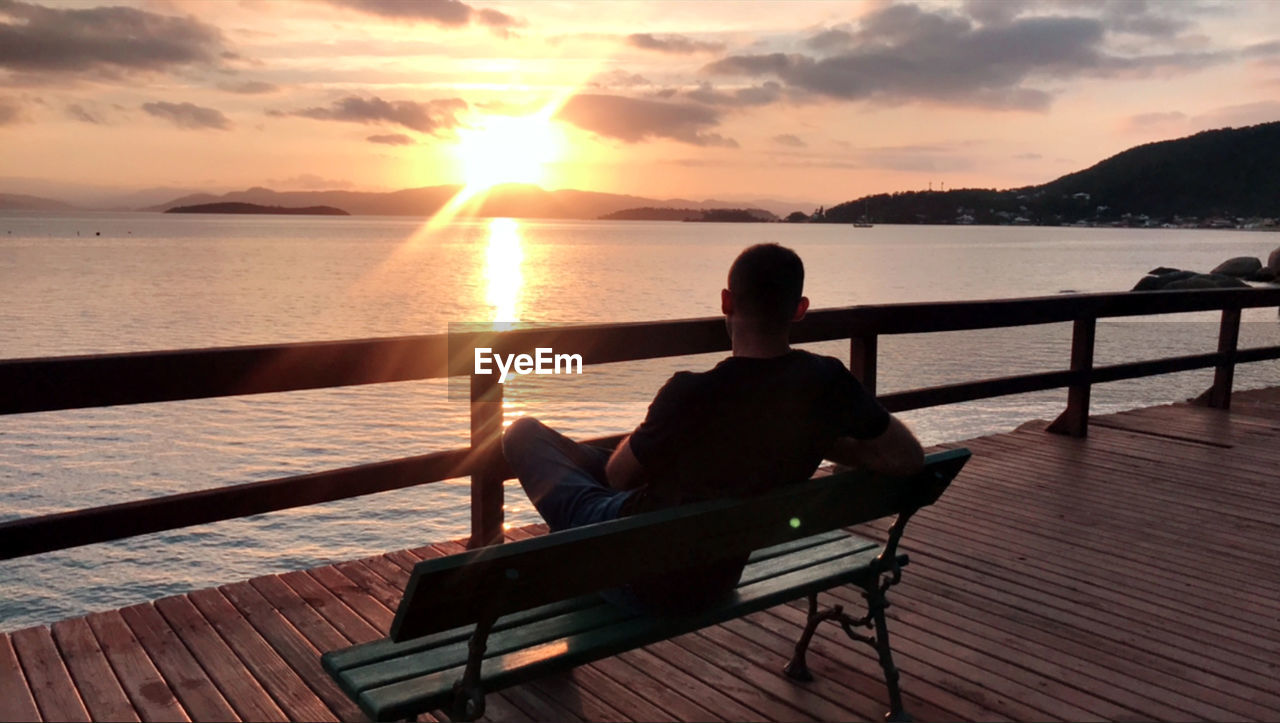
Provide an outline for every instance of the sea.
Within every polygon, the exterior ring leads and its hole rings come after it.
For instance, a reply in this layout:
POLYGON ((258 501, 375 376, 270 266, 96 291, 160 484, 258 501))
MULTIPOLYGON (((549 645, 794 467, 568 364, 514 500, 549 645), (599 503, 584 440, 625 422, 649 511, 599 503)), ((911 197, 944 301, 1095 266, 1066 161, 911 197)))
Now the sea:
MULTIPOLYGON (((479 219, 445 223, 413 218, 0 212, 0 359, 351 339, 445 332, 453 322, 601 323, 716 316, 728 266, 741 248, 773 241, 796 249, 807 265, 806 291, 814 309, 883 303, 1019 297, 1126 290, 1155 265, 1207 270, 1231 256, 1265 256, 1280 243, 1280 234, 1224 230, 934 226, 873 226, 479 219)), ((467 403, 450 397, 445 379, 324 390, 0 416, 0 521, 386 460, 464 446, 468 438, 467 403)), ((469 532, 468 484, 458 480, 0 562, 0 630, 10 630, 257 576, 463 537, 469 532)), ((885 337, 879 342, 881 392, 1067 367, 1071 335, 1068 323, 1015 329, 885 337)), ((507 420, 531 414, 577 438, 627 432, 642 419, 652 394, 674 370, 710 368, 723 354, 586 367, 582 379, 597 391, 573 397, 508 393, 507 420)), ((965 439, 1056 416, 1065 405, 1065 389, 908 412, 902 417, 926 443, 965 439)), ((1100 365, 1216 349, 1216 312, 1100 322, 1096 360, 1100 365)), ((1105 412, 1185 400, 1210 386, 1212 371, 1206 370, 1096 386, 1092 410, 1105 412)), ((1276 309, 1245 312, 1241 347, 1280 343, 1276 309)), ((1240 366, 1236 388, 1280 385, 1280 362, 1240 366)), ((513 526, 539 521, 517 484, 506 485, 506 521, 513 526)), ((808 348, 848 360, 848 342, 829 342, 808 348)))

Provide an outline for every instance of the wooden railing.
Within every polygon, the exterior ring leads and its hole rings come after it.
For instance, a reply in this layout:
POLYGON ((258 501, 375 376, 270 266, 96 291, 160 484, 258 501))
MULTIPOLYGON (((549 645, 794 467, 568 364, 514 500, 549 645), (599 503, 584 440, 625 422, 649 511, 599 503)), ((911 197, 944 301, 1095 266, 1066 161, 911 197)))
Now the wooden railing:
MULTIPOLYGON (((468 351, 451 359, 449 334, 330 342, 8 360, 0 361, 0 415, 264 393, 470 375, 470 447, 316 473, 234 485, 21 519, 0 523, 0 560, 380 492, 471 475, 471 547, 501 541, 503 481, 510 476, 501 457, 502 388, 492 376, 474 375, 470 348, 477 343, 494 348, 495 353, 532 353, 537 347, 572 348, 587 365, 725 351, 730 344, 721 318, 674 321, 547 327, 488 334, 454 334, 454 348, 468 351)), ((851 369, 873 392, 876 387, 878 337, 884 335, 967 330, 1074 322, 1069 369, 975 380, 879 395, 882 403, 894 412, 1063 387, 1068 389, 1067 407, 1050 430, 1077 436, 1085 436, 1092 384, 1212 367, 1216 372, 1205 402, 1216 407, 1229 408, 1235 364, 1280 359, 1280 345, 1239 350, 1237 346, 1242 308, 1280 307, 1280 289, 1217 290, 1065 295, 1017 299, 876 305, 814 311, 793 327, 793 343, 850 339, 851 369), (1218 351, 1105 366, 1092 364, 1097 319, 1201 311, 1221 311, 1218 351)), ((611 446, 620 438, 615 435, 590 441, 611 446)))

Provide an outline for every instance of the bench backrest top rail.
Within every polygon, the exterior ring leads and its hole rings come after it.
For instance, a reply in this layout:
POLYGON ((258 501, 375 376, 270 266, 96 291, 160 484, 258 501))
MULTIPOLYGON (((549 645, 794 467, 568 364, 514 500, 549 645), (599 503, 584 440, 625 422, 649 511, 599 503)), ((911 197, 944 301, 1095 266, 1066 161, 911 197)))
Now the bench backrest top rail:
POLYGON ((502 615, 602 590, 675 569, 701 565, 822 532, 892 515, 911 513, 936 501, 971 455, 967 449, 957 449, 930 454, 922 471, 904 479, 853 471, 811 480, 744 500, 717 500, 624 518, 513 543, 482 548, 417 564, 413 571, 390 631, 390 639, 400 641, 477 622, 484 617, 502 615))

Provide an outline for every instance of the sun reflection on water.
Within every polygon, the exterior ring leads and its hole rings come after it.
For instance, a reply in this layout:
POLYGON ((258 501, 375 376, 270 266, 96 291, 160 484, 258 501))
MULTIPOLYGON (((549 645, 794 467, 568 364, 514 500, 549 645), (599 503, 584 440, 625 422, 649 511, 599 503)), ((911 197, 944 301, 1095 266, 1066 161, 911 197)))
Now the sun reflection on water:
MULTIPOLYGON (((493 309, 490 320, 493 330, 511 329, 519 320, 521 293, 523 279, 522 263, 524 259, 518 221, 508 218, 495 218, 490 221, 485 270, 486 287, 485 302, 493 309)), ((503 427, 509 426, 516 418, 524 415, 524 405, 520 402, 517 384, 509 383, 503 400, 503 427)))
POLYGON ((485 301, 492 309, 492 321, 494 330, 510 328, 513 323, 518 321, 520 293, 523 282, 522 265, 523 257, 518 222, 509 218, 495 218, 490 221, 488 246, 486 256, 485 277, 487 284, 485 301))

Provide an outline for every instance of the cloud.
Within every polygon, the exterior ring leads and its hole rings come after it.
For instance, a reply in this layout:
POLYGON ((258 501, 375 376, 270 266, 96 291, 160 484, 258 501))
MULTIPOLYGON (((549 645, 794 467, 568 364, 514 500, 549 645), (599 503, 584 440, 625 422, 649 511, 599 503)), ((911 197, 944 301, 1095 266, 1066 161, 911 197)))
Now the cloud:
POLYGON ((1208 129, 1228 127, 1241 127, 1280 120, 1280 100, 1265 100, 1256 102, 1220 107, 1194 117, 1191 122, 1197 129, 1208 129))
POLYGON ((373 143, 397 146, 413 145, 416 141, 407 134, 381 134, 368 136, 366 140, 373 143))
POLYGON ((21 105, 14 99, 10 98, 0 97, 0 126, 16 123, 24 119, 24 114, 21 105))
POLYGON ((14 0, 0 0, 0 67, 27 73, 66 73, 92 71, 108 73, 168 70, 194 64, 217 65, 222 51, 222 36, 219 30, 192 17, 172 17, 127 7, 102 7, 87 9, 50 8, 14 0))
MULTIPOLYGON (((1060 81, 1085 76, 1143 75, 1196 69, 1225 60, 1220 53, 1172 53, 1132 56, 1116 56, 1103 49, 1108 26, 1099 18, 1061 16, 1001 16, 1001 23, 983 24, 946 9, 929 11, 911 4, 889 5, 864 16, 855 31, 844 31, 848 41, 832 54, 779 53, 732 55, 706 65, 702 70, 710 75, 778 79, 791 91, 825 98, 893 104, 918 101, 1006 110, 1045 111, 1053 99, 1049 91, 1032 85, 1035 80, 1060 81)), ((809 44, 832 48, 832 29, 811 36, 809 44)))
POLYGON ((992 26, 1004 25, 1033 11, 1055 15, 1066 11, 1087 13, 1103 22, 1108 32, 1158 38, 1172 38, 1191 25, 1185 16, 1213 10, 1210 5, 1188 1, 1152 3, 1147 0, 1094 0, 1088 3, 1077 0, 967 0, 963 7, 967 15, 985 25, 992 26))
MULTIPOLYGON (((377 97, 367 99, 356 96, 348 96, 332 103, 330 107, 316 107, 301 109, 282 114, 324 120, 364 123, 391 123, 424 133, 434 133, 456 127, 459 123, 455 114, 468 108, 468 104, 460 98, 442 99, 419 102, 403 100, 397 101, 387 101, 377 97)), ((283 115, 277 112, 272 115, 283 115)))
POLYGON ((191 103, 150 102, 142 104, 141 108, 150 115, 168 120, 180 128, 197 130, 202 129, 228 130, 231 126, 231 122, 224 114, 215 109, 197 106, 191 103))
POLYGON ((1014 155, 1014 159, 1019 160, 1043 160, 1043 154, 1032 152, 1027 152, 1025 153, 1021 153, 1014 155))
POLYGON ((708 131, 719 123, 721 112, 705 105, 686 103, 670 103, 612 95, 580 94, 570 98, 560 110, 556 117, 598 135, 633 143, 654 138, 667 138, 700 146, 738 147, 736 141, 708 131))
POLYGON ((647 33, 637 33, 627 36, 626 42, 631 46, 642 49, 671 54, 691 54, 703 52, 720 52, 726 47, 723 43, 695 40, 683 35, 674 34, 659 36, 647 33))
POLYGON ((815 50, 826 51, 846 47, 853 43, 854 37, 849 30, 842 28, 829 28, 810 37, 805 41, 805 45, 815 50))
POLYGON ((71 118, 82 122, 97 125, 101 125, 106 124, 106 120, 99 113, 85 109, 81 104, 70 104, 65 109, 66 115, 71 118))
POLYGON ((644 76, 619 69, 614 69, 597 75, 588 83, 588 87, 599 88, 626 88, 652 85, 651 81, 644 76))
POLYGON ((733 107, 745 107, 766 105, 777 101, 782 97, 783 91, 781 84, 774 81, 767 81, 763 85, 740 88, 730 92, 716 90, 708 83, 700 83, 696 89, 685 92, 685 97, 703 104, 733 107))
POLYGON ((262 94, 273 93, 279 90, 278 85, 263 81, 243 81, 234 83, 220 83, 216 86, 221 90, 228 92, 240 94, 262 94))
POLYGON ((327 0, 332 4, 350 8, 366 13, 382 17, 413 22, 427 22, 450 28, 464 27, 474 22, 498 31, 502 31, 525 25, 524 21, 493 9, 477 9, 459 0, 327 0))
POLYGON ((774 143, 785 146, 799 148, 807 147, 807 144, 797 136, 793 134, 781 134, 775 136, 771 139, 774 143))
POLYGON ((1128 117, 1123 123, 1124 129, 1130 132, 1149 132, 1153 130, 1174 128, 1184 129, 1188 118, 1187 114, 1177 111, 1162 111, 1136 114, 1128 117))

